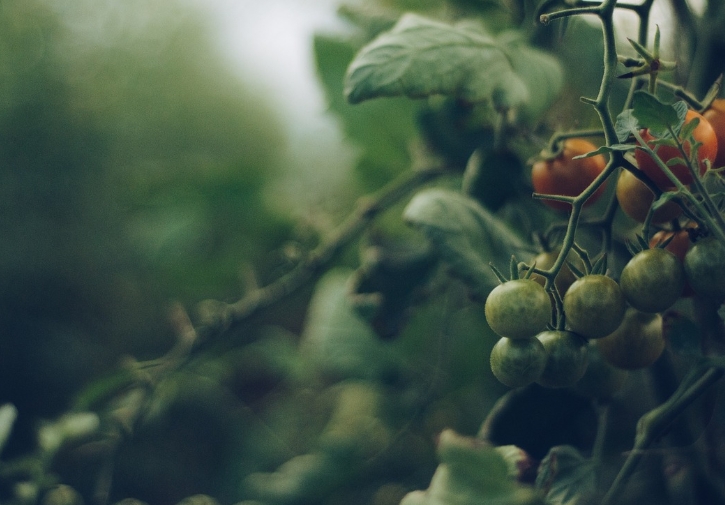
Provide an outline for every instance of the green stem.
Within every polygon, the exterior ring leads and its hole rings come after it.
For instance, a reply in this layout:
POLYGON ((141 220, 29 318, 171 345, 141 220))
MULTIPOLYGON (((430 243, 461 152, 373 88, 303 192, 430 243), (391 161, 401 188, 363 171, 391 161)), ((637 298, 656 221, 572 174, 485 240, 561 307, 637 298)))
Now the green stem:
POLYGON ((297 291, 318 274, 332 261, 343 248, 358 237, 372 220, 416 189, 437 178, 452 172, 446 167, 434 167, 408 173, 383 188, 378 195, 361 199, 355 211, 315 249, 292 270, 267 286, 254 290, 236 302, 230 304, 213 300, 208 300, 200 303, 200 311, 203 315, 202 326, 196 330, 204 335, 200 341, 224 332, 248 318, 286 298, 297 291))
MULTIPOLYGON (((706 221, 711 232, 715 234, 719 239, 725 243, 725 221, 719 211, 700 179, 700 175, 693 165, 693 161, 686 152, 682 143, 671 127, 667 129, 677 144, 678 149, 684 160, 692 178, 697 192, 703 200, 704 208, 697 199, 692 196, 692 200, 696 202, 695 207, 704 220, 706 221)), ((665 172, 672 181, 678 180, 670 170, 661 160, 657 159, 659 165, 667 168, 665 172)), ((695 153, 693 152, 693 159, 695 153)))
POLYGON ((692 373, 686 377, 668 401, 644 415, 639 421, 634 446, 610 488, 602 500, 601 505, 608 505, 616 503, 646 451, 666 430, 675 418, 679 415, 698 398, 701 394, 722 377, 724 370, 712 367, 708 369, 695 380, 697 373, 692 373))

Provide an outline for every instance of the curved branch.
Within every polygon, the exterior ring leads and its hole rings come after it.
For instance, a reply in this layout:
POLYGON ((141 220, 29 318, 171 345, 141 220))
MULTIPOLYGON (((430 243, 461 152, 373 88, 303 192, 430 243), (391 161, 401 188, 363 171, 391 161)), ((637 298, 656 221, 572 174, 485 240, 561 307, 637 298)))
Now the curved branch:
POLYGON ((407 173, 399 179, 393 181, 376 195, 362 198, 358 201, 356 209, 315 249, 289 272, 268 285, 250 292, 238 301, 231 304, 214 300, 203 301, 199 305, 201 320, 198 330, 203 336, 202 340, 226 331, 252 316, 291 295, 324 270, 343 248, 359 236, 373 219, 419 187, 441 176, 453 172, 449 167, 434 167, 407 173))

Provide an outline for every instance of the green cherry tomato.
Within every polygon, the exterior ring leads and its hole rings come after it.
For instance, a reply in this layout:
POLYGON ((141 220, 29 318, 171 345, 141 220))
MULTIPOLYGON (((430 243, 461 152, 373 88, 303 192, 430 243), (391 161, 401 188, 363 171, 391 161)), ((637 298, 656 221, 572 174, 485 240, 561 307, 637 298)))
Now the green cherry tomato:
POLYGON ((686 277, 695 293, 701 296, 720 300, 725 299, 725 245, 716 238, 711 236, 699 241, 692 246, 685 256, 684 265, 686 277))
POLYGON ((572 284, 563 299, 563 305, 567 323, 571 330, 587 338, 601 338, 613 332, 619 325, 623 318, 626 304, 624 296, 618 284, 612 279, 604 275, 586 275, 572 284))
POLYGON ((634 256, 625 266, 620 277, 620 287, 630 305, 641 311, 651 313, 661 312, 673 305, 681 295, 685 282, 685 275, 683 266, 679 259, 671 252, 660 248, 642 250, 634 256))
POLYGON ((588 365, 587 341, 575 333, 567 331, 545 331, 535 337, 542 343, 547 352, 547 359, 545 368, 541 376, 537 381, 541 386, 553 388, 569 387, 576 383, 584 374, 588 365))
POLYGON ((551 317, 551 303, 548 295, 544 288, 533 280, 525 279, 506 281, 492 290, 485 303, 485 315, 491 329, 499 335, 513 339, 525 339, 532 338, 538 333, 545 328, 551 317))
POLYGON ((663 335, 662 317, 658 314, 648 314, 629 307, 626 312, 623 322, 613 333, 596 341, 596 345, 603 358, 609 363, 621 369, 628 370, 634 370, 647 367, 654 363, 661 355, 665 347, 663 335))
POLYGON ((539 379, 544 370, 547 360, 547 353, 543 345, 538 339, 534 338, 519 340, 514 340, 502 337, 494 346, 491 352, 490 359, 491 370, 496 378, 505 385, 513 388, 525 386, 539 379))

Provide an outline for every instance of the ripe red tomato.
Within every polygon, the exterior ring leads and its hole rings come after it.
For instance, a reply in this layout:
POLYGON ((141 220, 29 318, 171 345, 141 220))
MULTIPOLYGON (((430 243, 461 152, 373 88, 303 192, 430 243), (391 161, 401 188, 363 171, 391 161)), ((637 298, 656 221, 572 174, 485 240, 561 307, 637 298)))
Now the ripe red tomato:
MULTIPOLYGON (((587 140, 578 138, 565 139, 562 152, 554 159, 537 161, 532 168, 532 183, 535 192, 543 194, 558 195, 576 197, 589 186, 594 179, 603 171, 606 165, 606 160, 604 156, 600 155, 575 160, 571 158, 596 150, 596 146, 587 140)), ((557 210, 566 211, 572 208, 568 203, 550 200, 542 200, 546 205, 557 210)), ((587 201, 584 205, 589 205, 595 202, 604 191, 606 184, 602 184, 587 201)))
POLYGON ((725 166, 725 99, 717 99, 712 102, 710 107, 702 114, 710 123, 717 137, 718 145, 717 155, 713 163, 713 167, 717 168, 725 166))
MULTIPOLYGON (((699 170, 701 176, 706 172, 705 158, 713 164, 718 151, 718 140, 714 130, 708 120, 695 111, 689 110, 684 121, 688 123, 695 118, 699 118, 699 123, 693 133, 694 139, 702 144, 698 151, 699 170)), ((640 169, 651 178, 654 183, 663 190, 674 187, 674 185, 649 154, 640 149, 635 149, 635 158, 640 169)), ((686 165, 680 163, 669 166, 674 175, 685 185, 692 183, 693 179, 686 165)), ((658 146, 657 153, 658 157, 666 163, 671 159, 683 157, 677 147, 663 146, 658 146)), ((654 149, 653 137, 648 130, 642 130, 640 134, 649 147, 654 149)), ((686 154, 690 155, 690 145, 686 142, 684 146, 686 154)))

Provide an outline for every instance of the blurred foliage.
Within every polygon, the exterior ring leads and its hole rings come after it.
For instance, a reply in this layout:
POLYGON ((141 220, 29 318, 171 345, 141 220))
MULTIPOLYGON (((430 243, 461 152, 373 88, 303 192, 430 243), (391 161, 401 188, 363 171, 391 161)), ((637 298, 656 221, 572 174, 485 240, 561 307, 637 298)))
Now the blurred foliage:
POLYGON ((0 297, 0 399, 16 404, 21 419, 7 449, 12 452, 28 444, 34 415, 50 416, 67 407, 69 398, 83 383, 115 366, 123 352, 143 356, 155 355, 169 345, 171 336, 165 313, 169 297, 192 302, 207 296, 235 297, 240 290, 239 270, 247 263, 258 264, 262 272, 277 265, 265 259, 290 231, 289 223, 267 207, 261 193, 279 163, 277 146, 283 142, 277 117, 264 101, 249 92, 215 50, 201 16, 177 1, 145 2, 84 1, 68 3, 11 0, 0 3, 0 231, 0 297))

